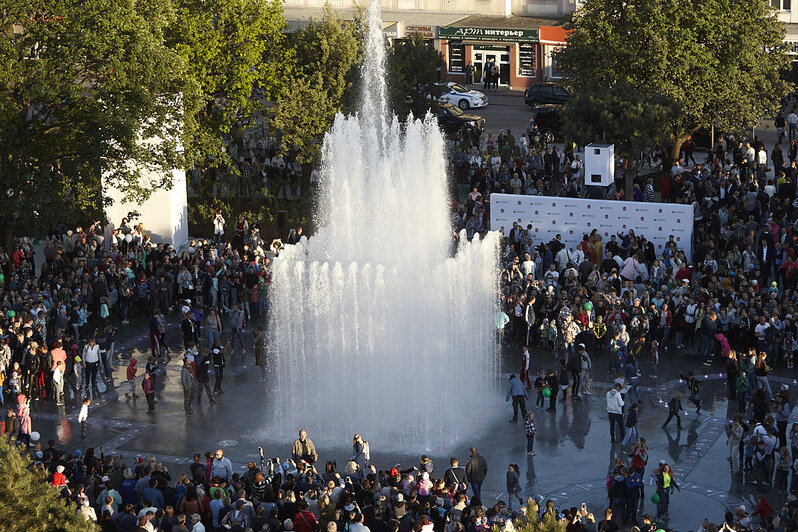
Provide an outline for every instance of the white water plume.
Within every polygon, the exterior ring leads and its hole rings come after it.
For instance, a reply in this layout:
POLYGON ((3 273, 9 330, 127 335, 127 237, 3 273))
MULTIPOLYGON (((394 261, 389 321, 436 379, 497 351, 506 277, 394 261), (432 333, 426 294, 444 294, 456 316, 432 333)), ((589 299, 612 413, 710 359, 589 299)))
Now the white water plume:
POLYGON ((464 235, 452 259, 444 140, 434 118, 410 119, 404 125, 388 112, 385 66, 386 53, 378 2, 368 9, 368 33, 365 50, 363 100, 359 116, 338 116, 324 141, 317 235, 284 249, 274 263, 270 297, 269 335, 276 371, 272 424, 282 435, 292 435, 304 427, 317 444, 346 445, 357 431, 375 447, 419 451, 439 449, 459 439, 494 402, 498 373, 492 317, 496 309, 498 234, 468 243, 464 235))

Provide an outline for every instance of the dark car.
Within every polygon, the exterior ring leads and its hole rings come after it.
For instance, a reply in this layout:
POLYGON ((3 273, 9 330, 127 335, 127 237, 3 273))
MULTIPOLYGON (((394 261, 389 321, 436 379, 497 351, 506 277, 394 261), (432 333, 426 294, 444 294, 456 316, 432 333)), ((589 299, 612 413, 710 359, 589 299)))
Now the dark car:
POLYGON ((484 130, 486 122, 484 118, 479 116, 466 113, 458 107, 449 103, 440 103, 433 111, 434 116, 438 119, 439 127, 448 135, 455 135, 462 130, 464 126, 466 130, 472 133, 478 138, 484 130))
POLYGON ((524 95, 525 103, 531 107, 541 104, 562 104, 567 103, 571 96, 569 92, 561 86, 550 82, 536 83, 525 90, 524 95))
POLYGON ((563 106, 556 104, 544 104, 535 106, 532 112, 532 117, 539 133, 543 137, 539 140, 551 145, 554 141, 560 135, 562 126, 562 114, 563 106))

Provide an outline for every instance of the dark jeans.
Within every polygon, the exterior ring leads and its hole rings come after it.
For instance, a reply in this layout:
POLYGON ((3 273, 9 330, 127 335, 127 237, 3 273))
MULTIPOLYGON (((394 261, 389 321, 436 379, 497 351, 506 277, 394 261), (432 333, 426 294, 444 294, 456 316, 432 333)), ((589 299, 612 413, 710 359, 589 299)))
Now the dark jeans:
POLYGON ((474 496, 482 498, 481 497, 481 490, 482 482, 473 482, 473 480, 470 484, 474 496))
POLYGON ((678 411, 672 410, 669 409, 669 414, 666 420, 663 425, 663 427, 667 426, 671 420, 675 417, 676 419, 678 429, 679 428, 681 428, 681 422, 680 417, 678 411))
POLYGON ((517 421, 518 417, 518 413, 519 405, 521 412, 522 418, 526 419, 527 412, 525 404, 525 397, 522 395, 512 396, 513 417, 513 421, 517 421))
POLYGON ((194 397, 195 389, 196 388, 192 387, 188 389, 184 389, 184 408, 187 412, 191 410, 191 403, 194 397))
POLYGON ((214 392, 221 391, 221 385, 223 377, 223 366, 214 366, 215 376, 214 388, 214 392))
POLYGON ((527 452, 530 452, 534 450, 534 435, 530 436, 527 436, 527 452))
POLYGON ((610 424, 610 430, 611 440, 614 444, 616 441, 614 427, 617 425, 618 430, 620 434, 618 441, 622 440, 624 436, 623 418, 623 414, 612 413, 608 413, 609 420, 610 424))
POLYGON ((148 410, 150 412, 154 412, 155 407, 154 406, 154 400, 155 394, 153 393, 149 393, 151 394, 145 394, 146 402, 147 400, 148 410))
POLYGON ((695 393, 691 393, 688 398, 690 402, 691 402, 696 406, 697 410, 701 410, 701 402, 700 400, 695 393))
POLYGON ((88 363, 87 361, 86 366, 86 389, 90 391, 91 390, 97 387, 97 381, 96 381, 99 364, 99 362, 88 363))
POLYGON ((581 371, 571 371, 572 380, 573 384, 572 393, 572 397, 579 395, 580 391, 581 371))

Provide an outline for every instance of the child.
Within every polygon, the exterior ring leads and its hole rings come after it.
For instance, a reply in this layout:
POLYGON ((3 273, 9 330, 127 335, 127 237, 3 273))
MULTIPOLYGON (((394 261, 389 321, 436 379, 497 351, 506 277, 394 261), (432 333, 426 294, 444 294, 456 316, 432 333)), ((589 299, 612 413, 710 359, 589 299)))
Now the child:
POLYGON ((17 396, 20 392, 20 388, 21 370, 19 362, 15 361, 11 373, 11 377, 9 383, 9 391, 12 397, 17 396))
POLYGON ((540 328, 541 336, 543 343, 545 348, 549 349, 553 348, 557 333, 556 327, 546 318, 543 322, 540 328))
POLYGON ((137 358, 131 358, 128 366, 126 370, 126 375, 127 381, 129 385, 129 392, 125 393, 125 397, 128 398, 132 397, 135 398, 139 396, 135 392, 135 383, 137 368, 137 358))
POLYGON ((637 440, 637 431, 636 427, 637 423, 638 404, 634 403, 629 411, 626 422, 626 434, 622 442, 622 446, 629 445, 637 440))
POLYGON ((142 382, 142 387, 145 397, 147 401, 148 409, 146 413, 151 415, 155 413, 154 406, 155 401, 154 392, 153 382, 151 376, 149 372, 145 372, 143 381, 142 382))
POLYGON ((86 439, 86 423, 88 416, 88 410, 91 403, 91 398, 87 395, 83 400, 79 413, 78 417, 78 421, 81 427, 81 439, 86 439))
POLYGON ((65 376, 65 363, 61 360, 56 361, 56 367, 53 372, 53 385, 55 398, 58 406, 64 405, 63 395, 65 376))
POLYGON ((536 427, 533 419, 535 415, 531 411, 527 413, 525 421, 525 429, 527 441, 527 454, 531 456, 537 455, 534 451, 534 438, 536 434, 536 427))
POLYGON ((506 486, 509 500, 508 509, 512 512, 514 498, 519 501, 519 505, 523 505, 523 501, 519 494, 521 492, 520 479, 520 467, 516 464, 510 464, 506 476, 506 486))
POLYGON ((534 385, 536 392, 536 402, 534 406, 542 408, 544 407, 544 401, 543 390, 546 386, 546 372, 543 370, 541 370, 538 377, 535 380, 534 385))
POLYGON ((658 351, 659 347, 659 344, 657 340, 652 340, 650 348, 650 357, 651 371, 650 378, 658 378, 658 372, 657 367, 659 360, 659 355, 658 351))
POLYGON ((746 472, 750 472, 753 466, 753 459, 756 448, 754 441, 748 441, 744 448, 744 469, 746 472))
POLYGON ((775 481, 775 486, 778 491, 778 493, 787 495, 787 482, 789 474, 792 468, 792 462, 790 458, 789 450, 787 446, 782 446, 777 455, 778 464, 777 465, 775 481))
MULTIPOLYGON (((151 382, 150 384, 154 394, 155 386, 155 380, 157 369, 157 365, 154 356, 150 356, 146 365, 145 368, 146 373, 150 375, 151 382)), ((153 396, 153 402, 157 403, 159 401, 153 396)))

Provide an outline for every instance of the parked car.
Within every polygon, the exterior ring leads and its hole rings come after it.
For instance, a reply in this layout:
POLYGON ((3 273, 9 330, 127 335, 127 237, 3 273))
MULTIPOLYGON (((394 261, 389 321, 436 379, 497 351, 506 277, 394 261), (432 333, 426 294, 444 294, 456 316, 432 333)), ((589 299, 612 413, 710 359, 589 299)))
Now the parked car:
POLYGON ((551 82, 535 83, 524 91, 524 97, 525 103, 531 107, 541 104, 562 104, 567 103, 571 96, 569 92, 561 86, 551 82))
POLYGON ((562 112, 563 106, 558 104, 542 104, 534 107, 532 114, 532 118, 539 133, 542 137, 540 140, 548 144, 554 143, 561 133, 562 123, 562 112))
POLYGON ((441 103, 433 109, 433 115, 437 118, 440 128, 448 135, 455 135, 464 128, 478 138, 484 130, 486 122, 484 118, 474 115, 465 113, 462 109, 450 103, 441 103))
POLYGON ((437 83, 430 87, 428 97, 440 103, 449 103, 455 105, 464 110, 471 108, 478 108, 486 106, 488 103, 487 96, 482 92, 475 90, 470 90, 460 84, 453 82, 437 83))

